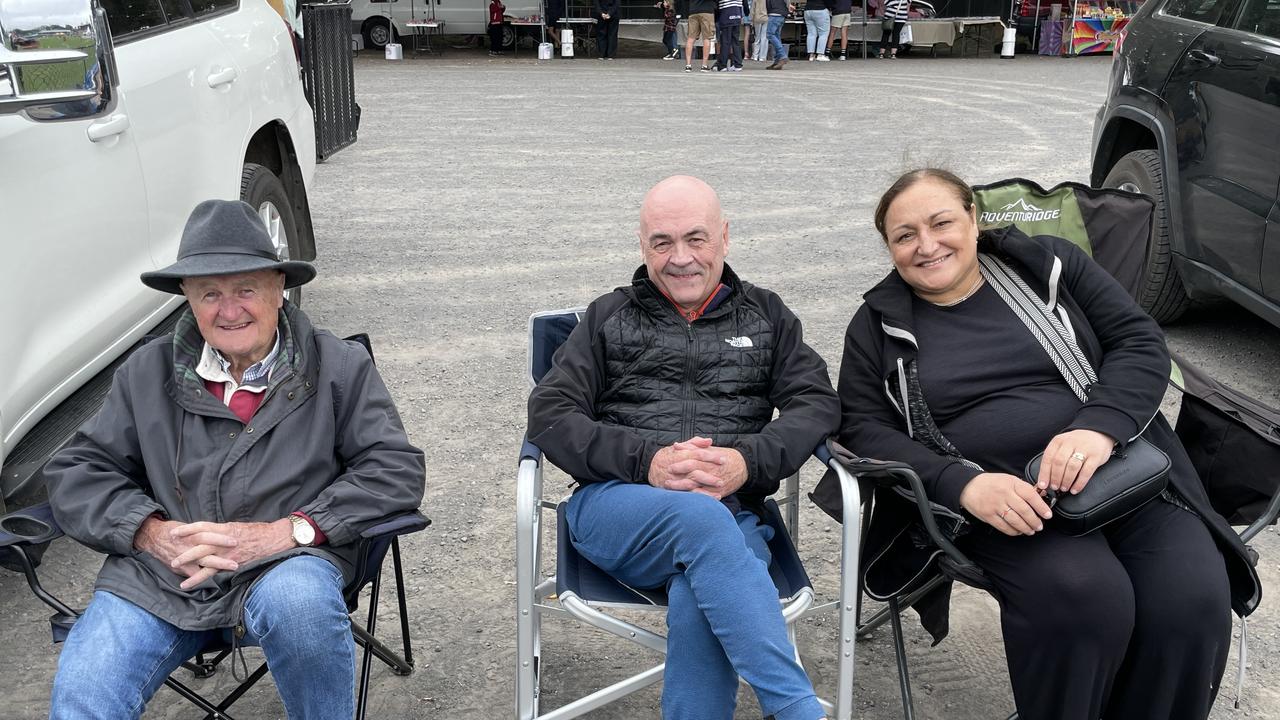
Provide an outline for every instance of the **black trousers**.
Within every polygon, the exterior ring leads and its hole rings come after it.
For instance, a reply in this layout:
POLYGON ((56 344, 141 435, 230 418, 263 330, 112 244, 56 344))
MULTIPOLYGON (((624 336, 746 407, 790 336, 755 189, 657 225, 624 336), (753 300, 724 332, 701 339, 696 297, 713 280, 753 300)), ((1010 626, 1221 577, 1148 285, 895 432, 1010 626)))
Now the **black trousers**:
POLYGON ((741 40, 741 30, 742 26, 739 21, 731 24, 717 25, 716 68, 742 67, 743 50, 741 40))
POLYGON ((612 17, 607 20, 599 20, 596 26, 598 50, 599 57, 604 58, 616 57, 620 18, 612 17))
POLYGON ((896 51, 900 46, 901 31, 906 25, 906 21, 894 21, 892 31, 882 29, 882 34, 880 44, 880 52, 883 53, 886 48, 896 51))
POLYGON ((1099 531, 1077 539, 1047 528, 1033 536, 1008 537, 984 526, 960 540, 961 546, 995 584, 1012 686, 1019 714, 1025 720, 1205 720, 1211 710, 1226 663, 1231 639, 1230 594, 1224 559, 1202 521, 1191 513, 1159 499, 1099 531))
POLYGON ((488 27, 488 33, 491 52, 498 52, 503 50, 503 26, 500 24, 490 24, 488 27))

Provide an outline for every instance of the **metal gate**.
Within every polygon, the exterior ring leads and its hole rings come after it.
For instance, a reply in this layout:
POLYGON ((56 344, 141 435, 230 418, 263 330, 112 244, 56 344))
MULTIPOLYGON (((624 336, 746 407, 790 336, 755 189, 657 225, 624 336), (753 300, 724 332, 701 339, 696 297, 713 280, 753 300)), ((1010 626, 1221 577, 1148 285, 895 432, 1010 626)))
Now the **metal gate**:
POLYGON ((348 0, 343 2, 304 4, 302 8, 304 37, 302 45, 304 90, 314 113, 317 161, 323 162, 335 153, 356 141, 361 111, 355 99, 353 57, 351 38, 351 4, 348 0))

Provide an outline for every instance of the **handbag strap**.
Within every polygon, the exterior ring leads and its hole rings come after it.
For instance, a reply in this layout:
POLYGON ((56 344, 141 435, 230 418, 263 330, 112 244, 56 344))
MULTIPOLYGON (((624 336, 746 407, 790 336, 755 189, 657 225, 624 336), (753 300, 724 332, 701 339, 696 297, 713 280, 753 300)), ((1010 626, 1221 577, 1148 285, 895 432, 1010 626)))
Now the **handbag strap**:
POLYGON ((1096 372, 1080 349, 1073 333, 1069 332, 1061 320, 1006 263, 991 254, 979 253, 979 270, 983 277, 1024 324, 1046 352, 1076 396, 1083 402, 1087 402, 1089 386, 1097 382, 1096 372))

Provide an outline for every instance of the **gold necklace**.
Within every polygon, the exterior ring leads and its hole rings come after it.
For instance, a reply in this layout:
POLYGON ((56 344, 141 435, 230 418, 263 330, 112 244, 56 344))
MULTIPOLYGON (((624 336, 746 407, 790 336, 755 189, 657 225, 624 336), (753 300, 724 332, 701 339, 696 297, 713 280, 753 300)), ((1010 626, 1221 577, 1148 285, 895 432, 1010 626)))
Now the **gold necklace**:
POLYGON ((979 289, 983 283, 983 277, 979 273, 975 282, 965 295, 955 300, 943 303, 929 301, 934 305, 940 307, 951 307, 960 304, 974 295, 979 289))

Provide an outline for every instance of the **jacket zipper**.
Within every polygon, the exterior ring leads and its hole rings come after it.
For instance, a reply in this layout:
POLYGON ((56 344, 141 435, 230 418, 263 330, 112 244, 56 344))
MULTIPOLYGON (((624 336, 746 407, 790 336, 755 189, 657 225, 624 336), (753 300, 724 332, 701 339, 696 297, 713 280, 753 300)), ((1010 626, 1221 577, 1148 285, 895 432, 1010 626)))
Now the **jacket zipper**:
POLYGON ((692 402, 690 397, 692 384, 692 377, 694 370, 693 345, 695 340, 691 322, 686 324, 687 335, 686 340, 686 358, 682 392, 683 397, 682 412, 681 439, 688 439, 693 436, 692 417, 692 402))

